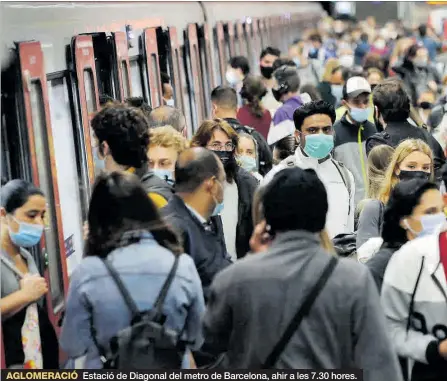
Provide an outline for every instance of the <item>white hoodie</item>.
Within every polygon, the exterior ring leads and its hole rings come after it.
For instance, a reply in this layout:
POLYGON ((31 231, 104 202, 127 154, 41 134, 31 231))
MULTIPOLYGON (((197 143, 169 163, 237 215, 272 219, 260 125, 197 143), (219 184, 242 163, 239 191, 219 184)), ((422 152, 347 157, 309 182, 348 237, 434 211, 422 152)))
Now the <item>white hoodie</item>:
POLYGON ((351 187, 351 197, 347 188, 339 171, 334 163, 334 159, 330 156, 326 159, 320 160, 306 156, 299 147, 295 152, 295 155, 284 160, 270 171, 265 177, 261 185, 267 184, 274 176, 278 172, 288 167, 295 166, 305 169, 314 169, 318 176, 325 186, 328 196, 328 212, 326 222, 326 228, 331 239, 339 234, 354 232, 354 205, 355 185, 352 173, 345 169, 349 176, 351 187))

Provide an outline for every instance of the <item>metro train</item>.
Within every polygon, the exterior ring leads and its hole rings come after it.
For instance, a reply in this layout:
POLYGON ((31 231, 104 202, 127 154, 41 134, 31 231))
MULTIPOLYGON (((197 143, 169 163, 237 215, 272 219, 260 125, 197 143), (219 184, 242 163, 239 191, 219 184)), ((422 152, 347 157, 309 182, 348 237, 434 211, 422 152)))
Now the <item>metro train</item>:
POLYGON ((175 104, 186 115, 189 137, 210 112, 210 90, 224 81, 227 62, 231 56, 242 55, 249 57, 254 73, 258 70, 260 49, 269 45, 278 46, 285 54, 288 45, 306 28, 315 26, 324 13, 321 3, 291 2, 164 2, 71 3, 1 3, 2 31, 2 58, 8 57, 10 61, 2 61, 1 154, 1 171, 3 179, 24 178, 40 186, 48 198, 47 226, 41 247, 33 249, 33 254, 51 286, 46 301, 51 321, 57 327, 62 315, 70 275, 83 256, 83 223, 86 219, 95 170, 92 152, 90 120, 100 106, 99 96, 106 94, 118 100, 141 96, 154 108, 162 102, 160 72, 168 72, 173 82, 175 104))

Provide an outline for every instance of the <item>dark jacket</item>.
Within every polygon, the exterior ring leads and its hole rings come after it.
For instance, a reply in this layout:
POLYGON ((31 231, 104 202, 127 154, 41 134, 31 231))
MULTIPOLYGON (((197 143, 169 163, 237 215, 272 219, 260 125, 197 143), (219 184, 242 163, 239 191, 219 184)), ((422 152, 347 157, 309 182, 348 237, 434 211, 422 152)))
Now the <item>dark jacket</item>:
POLYGON ((392 122, 388 123, 384 131, 376 133, 366 141, 366 151, 368 155, 372 148, 378 145, 385 144, 394 148, 398 146, 401 141, 408 139, 420 139, 429 145, 433 152, 434 160, 434 168, 437 181, 441 179, 441 168, 445 162, 445 156, 441 146, 431 134, 426 130, 412 125, 406 120, 402 122, 392 122))
POLYGON ((242 132, 249 134, 256 140, 258 147, 259 169, 259 173, 264 176, 272 169, 273 163, 273 156, 269 146, 265 138, 257 131, 253 128, 246 126, 242 125, 237 119, 233 118, 224 118, 238 134, 242 132))
POLYGON ((430 81, 434 81, 439 85, 441 81, 436 69, 436 68, 430 65, 424 68, 416 68, 412 62, 405 60, 400 66, 396 66, 392 69, 402 80, 408 92, 414 106, 415 106, 420 94, 428 89, 427 85, 430 81))
POLYGON ((370 259, 366 263, 366 265, 369 269, 375 281, 378 288, 379 293, 380 293, 386 268, 392 256, 402 245, 400 244, 392 244, 384 243, 377 253, 370 259))
MULTIPOLYGON (((290 231, 277 234, 268 250, 262 254, 248 256, 218 274, 211 287, 210 299, 204 319, 204 334, 214 352, 226 352, 222 367, 229 369, 259 369, 276 344, 294 315, 321 275, 330 258, 329 254, 322 248, 318 235, 303 231, 290 231)), ((362 368, 364 381, 401 381, 397 358, 388 335, 378 294, 372 278, 367 269, 361 264, 349 259, 340 259, 333 272, 309 312, 304 318, 276 363, 276 369, 318 369, 362 368)))
POLYGON ((444 116, 447 112, 447 96, 446 98, 446 103, 441 103, 433 108, 433 109, 428 119, 428 125, 433 129, 431 130, 436 130, 439 126, 444 116))
POLYGON ((167 221, 183 239, 184 251, 192 257, 194 261, 201 280, 205 298, 206 301, 208 294, 208 288, 217 273, 232 263, 226 249, 223 233, 222 223, 220 217, 211 217, 210 222, 212 228, 209 232, 202 224, 189 210, 180 197, 173 195, 167 206, 161 209, 161 214, 165 217, 167 221))
POLYGON ((165 181, 156 176, 150 168, 146 165, 141 168, 135 170, 135 174, 139 177, 142 183, 144 188, 148 194, 153 193, 157 194, 161 196, 168 202, 174 193, 173 188, 165 181))
POLYGON ((252 204, 254 196, 258 183, 256 179, 248 172, 242 168, 238 168, 235 177, 235 181, 238 188, 239 203, 238 201, 238 222, 236 230, 236 253, 238 258, 244 257, 250 250, 249 242, 253 232, 252 209, 252 204))
POLYGON ((373 135, 377 132, 375 125, 367 120, 361 124, 354 124, 349 121, 346 114, 340 120, 336 121, 333 127, 334 133, 334 159, 344 164, 350 170, 354 177, 355 183, 355 206, 360 201, 366 197, 366 190, 367 172, 366 163, 367 159, 366 155, 365 144, 366 139, 373 135))
POLYGON ((323 81, 318 84, 317 89, 319 92, 323 100, 328 103, 335 107, 337 102, 337 101, 336 97, 332 94, 332 90, 331 85, 329 82, 323 81))

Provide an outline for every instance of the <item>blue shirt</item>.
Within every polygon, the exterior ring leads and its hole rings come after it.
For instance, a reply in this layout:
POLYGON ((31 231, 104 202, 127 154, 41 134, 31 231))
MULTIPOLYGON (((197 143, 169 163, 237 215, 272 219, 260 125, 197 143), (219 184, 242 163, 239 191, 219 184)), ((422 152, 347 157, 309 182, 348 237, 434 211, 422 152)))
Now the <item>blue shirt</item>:
MULTIPOLYGON (((100 258, 93 256, 84 258, 72 275, 67 301, 65 318, 60 339, 61 346, 71 360, 82 358, 82 367, 88 369, 97 369, 102 367, 97 348, 92 339, 91 323, 96 331, 96 337, 99 344, 107 348, 111 339, 118 331, 129 326, 131 315, 118 289, 100 258)), ((174 262, 174 255, 168 250, 159 245, 150 233, 143 233, 141 241, 112 251, 108 257, 137 305, 140 311, 151 309, 174 262)), ((201 283, 192 258, 183 253, 179 259, 177 271, 166 298, 163 311, 167 318, 166 326, 179 332, 184 328, 182 340, 187 341, 190 348, 197 349, 202 345, 201 320, 205 308, 201 283)), ((67 367, 74 367, 73 361, 69 361, 67 367)))
POLYGON ((424 38, 420 38, 420 42, 422 42, 422 43, 428 51, 430 59, 433 63, 435 61, 437 53, 437 49, 440 48, 441 44, 437 43, 436 41, 429 37, 422 37, 424 38))

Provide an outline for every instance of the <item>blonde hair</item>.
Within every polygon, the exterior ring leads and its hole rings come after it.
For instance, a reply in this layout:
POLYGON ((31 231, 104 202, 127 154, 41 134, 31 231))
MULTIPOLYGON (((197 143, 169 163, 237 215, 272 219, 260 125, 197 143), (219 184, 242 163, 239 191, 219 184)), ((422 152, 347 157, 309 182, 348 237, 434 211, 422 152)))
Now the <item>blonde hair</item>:
POLYGON ((409 139, 403 141, 396 147, 388 168, 385 174, 384 180, 378 198, 382 203, 386 204, 390 196, 391 191, 399 181, 396 171, 405 158, 414 152, 421 152, 427 155, 431 161, 431 179, 434 179, 433 162, 433 155, 429 146, 421 140, 417 139, 409 139))
POLYGON ((179 154, 188 148, 189 144, 186 138, 179 132, 171 126, 166 125, 161 127, 150 129, 150 140, 149 147, 154 146, 160 146, 164 148, 172 148, 176 150, 178 154, 179 154))
POLYGON ((332 75, 340 68, 341 70, 341 66, 339 60, 335 58, 329 58, 326 63, 322 77, 322 80, 327 82, 331 82, 332 75))

